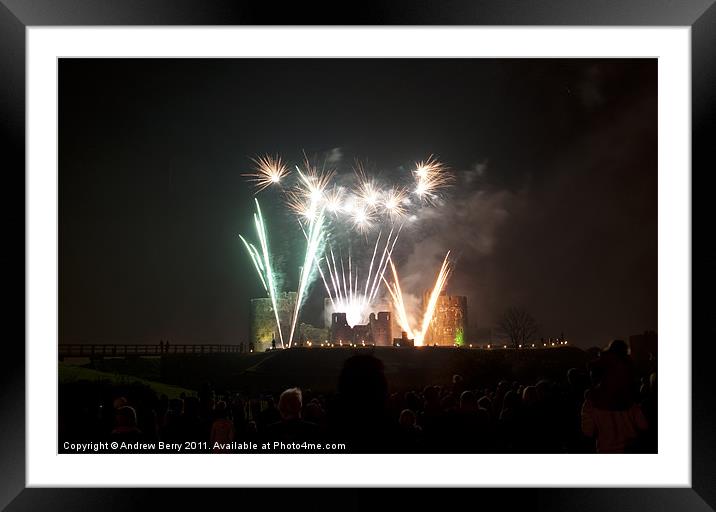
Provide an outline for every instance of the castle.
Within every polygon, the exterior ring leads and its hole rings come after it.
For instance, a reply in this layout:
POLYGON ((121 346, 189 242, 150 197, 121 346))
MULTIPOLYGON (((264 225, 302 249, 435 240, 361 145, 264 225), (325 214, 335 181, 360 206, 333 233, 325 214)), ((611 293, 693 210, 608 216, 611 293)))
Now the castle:
POLYGON ((391 344, 392 334, 391 313, 383 311, 377 314, 371 313, 367 324, 363 325, 356 325, 352 327, 348 324, 345 313, 332 313, 330 331, 330 339, 331 343, 357 343, 374 344, 378 346, 383 345, 387 346, 391 344))

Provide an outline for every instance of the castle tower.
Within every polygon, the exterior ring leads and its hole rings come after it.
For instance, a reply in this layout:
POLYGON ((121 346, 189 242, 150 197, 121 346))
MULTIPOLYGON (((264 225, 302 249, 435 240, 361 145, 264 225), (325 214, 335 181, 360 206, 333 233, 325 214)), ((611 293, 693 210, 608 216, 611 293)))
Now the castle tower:
POLYGON ((391 313, 387 311, 380 311, 376 318, 375 314, 371 313, 370 318, 370 328, 374 344, 378 346, 387 346, 391 345, 392 335, 392 326, 391 313))
MULTIPOLYGON (((262 352, 271 346, 272 339, 276 340, 277 347, 280 347, 280 337, 276 324, 276 320, 272 303, 270 298, 256 298, 250 300, 250 324, 249 343, 253 343, 256 351, 262 352)), ((279 294, 276 299, 279 319, 282 333, 284 337, 284 343, 288 342, 287 338, 289 334, 291 318, 296 300, 297 292, 285 292, 279 294)))
POLYGON ((353 336, 353 331, 347 322, 345 313, 332 313, 332 319, 330 329, 330 341, 333 343, 340 343, 338 342, 348 343, 352 342, 353 336))
MULTIPOLYGON (((468 323, 467 310, 467 296, 449 296, 444 290, 438 298, 435 310, 431 321, 424 339, 424 343, 430 345, 435 344, 439 345, 452 346, 456 344, 460 345, 464 343, 468 323)), ((423 309, 427 306, 430 296, 430 291, 426 291, 423 296, 423 309)))

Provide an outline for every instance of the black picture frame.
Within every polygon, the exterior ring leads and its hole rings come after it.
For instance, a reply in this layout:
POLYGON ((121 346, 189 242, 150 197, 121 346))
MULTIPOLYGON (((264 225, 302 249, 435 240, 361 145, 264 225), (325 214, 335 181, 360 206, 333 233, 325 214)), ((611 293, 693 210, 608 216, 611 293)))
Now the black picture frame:
MULTIPOLYGON (((716 7, 713 0, 566 0, 526 2, 522 0, 454 0, 449 2, 401 1, 295 4, 222 0, 123 0, 0 0, 0 140, 6 197, 19 195, 24 205, 25 178, 25 30, 31 26, 134 25, 514 25, 691 26, 692 45, 692 227, 710 224, 710 215, 704 208, 705 180, 716 168, 716 154, 713 150, 713 127, 716 122, 716 7)), ((711 301, 695 299, 713 290, 716 283, 716 255, 705 246, 699 257, 692 256, 692 487, 675 489, 655 488, 578 489, 538 488, 515 490, 483 489, 469 491, 481 493, 476 502, 483 505, 494 500, 502 507, 529 506, 531 510, 703 510, 716 510, 716 446, 713 423, 716 406, 712 382, 712 341, 716 332, 711 301)), ((11 510, 55 510, 134 509, 160 498, 164 509, 190 505, 185 491, 176 489, 164 492, 148 489, 47 489, 25 488, 25 346, 8 338, 3 348, 4 361, 0 387, 2 410, 0 449, 0 505, 11 510)), ((22 237, 23 250, 5 251, 10 257, 6 266, 20 280, 19 268, 25 268, 24 224, 21 228, 14 206, 6 199, 4 219, 12 219, 17 241, 22 237)), ((370 490, 354 490, 341 497, 342 508, 353 509, 373 503, 377 499, 370 490)), ((21 331, 24 338, 25 302, 14 296, 6 308, 6 318, 23 325, 21 331)), ((419 490, 400 497, 403 508, 426 502, 419 490)), ((209 492, 220 501, 229 491, 203 490, 204 500, 209 492)), ((320 501, 330 507, 332 499, 324 492, 320 501)), ((248 493, 265 500, 266 490, 248 493)), ((692 238, 692 250, 706 244, 692 238)), ((246 504, 250 498, 244 490, 240 502, 246 504)), ((305 500, 300 494, 292 498, 298 502, 305 500)))

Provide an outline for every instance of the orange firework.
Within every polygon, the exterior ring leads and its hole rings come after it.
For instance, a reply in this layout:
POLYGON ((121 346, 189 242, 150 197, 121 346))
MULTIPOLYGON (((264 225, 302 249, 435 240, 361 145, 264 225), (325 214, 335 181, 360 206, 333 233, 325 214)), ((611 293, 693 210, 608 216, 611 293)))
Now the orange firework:
POLYGON ((445 257, 431 293, 427 306, 423 314, 422 323, 419 330, 414 330, 411 328, 400 285, 398 275, 391 259, 390 263, 394 282, 391 286, 383 277, 384 281, 393 301, 397 314, 399 324, 409 337, 414 339, 417 346, 423 345, 425 336, 433 317, 438 299, 447 282, 451 269, 448 259, 450 252, 448 251, 445 257))
POLYGON ((249 181, 255 182, 257 188, 256 193, 257 193, 274 184, 277 184, 290 173, 288 167, 284 164, 279 156, 273 157, 269 155, 266 155, 252 159, 256 166, 254 173, 241 174, 251 178, 249 181))
POLYGON ((417 163, 413 173, 416 179, 415 194, 422 199, 431 200, 436 198, 436 191, 447 186, 453 181, 453 177, 450 173, 445 165, 440 162, 431 155, 427 160, 417 163))

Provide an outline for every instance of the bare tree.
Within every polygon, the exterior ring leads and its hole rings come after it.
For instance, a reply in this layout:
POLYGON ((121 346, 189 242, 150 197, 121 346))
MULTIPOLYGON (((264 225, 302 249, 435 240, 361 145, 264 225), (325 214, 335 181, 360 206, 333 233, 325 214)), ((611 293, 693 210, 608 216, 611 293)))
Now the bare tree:
POLYGON ((502 336, 509 338, 512 345, 516 348, 520 345, 525 345, 534 338, 538 330, 537 324, 533 317, 523 308, 513 306, 506 310, 498 325, 502 336))

